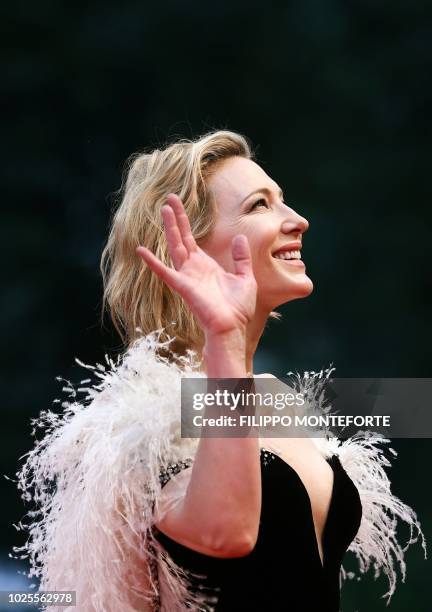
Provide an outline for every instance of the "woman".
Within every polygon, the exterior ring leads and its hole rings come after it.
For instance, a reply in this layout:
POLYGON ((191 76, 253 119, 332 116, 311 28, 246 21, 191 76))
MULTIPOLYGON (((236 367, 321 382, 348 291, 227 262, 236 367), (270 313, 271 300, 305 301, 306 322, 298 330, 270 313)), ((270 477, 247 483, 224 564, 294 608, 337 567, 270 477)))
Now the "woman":
MULTIPOLYGON (((33 486, 42 517, 28 526, 31 538, 24 549, 30 557, 34 574, 41 578, 41 590, 76 590, 78 610, 165 610, 192 609, 241 610, 340 610, 339 578, 346 577, 341 563, 347 548, 356 553, 363 573, 373 564, 378 574, 381 567, 390 578, 389 598, 395 590, 395 559, 405 575, 403 551, 396 539, 396 518, 402 519, 422 535, 415 513, 392 494, 383 466, 390 465, 378 445, 389 441, 373 435, 346 440, 299 438, 276 439, 222 438, 181 439, 180 430, 180 379, 185 375, 218 378, 243 378, 253 374, 253 357, 268 319, 279 316, 273 309, 286 302, 308 296, 314 288, 301 259, 302 240, 309 223, 284 202, 281 187, 254 161, 247 141, 236 133, 218 130, 192 142, 182 141, 133 159, 100 264, 105 285, 104 301, 128 351, 116 365, 107 357, 109 368, 88 366, 103 382, 84 389, 90 402, 66 403, 64 415, 42 412, 38 425, 47 427, 46 437, 38 443, 19 474, 19 485, 28 499, 33 486)), ((66 388, 75 400, 77 393, 71 384, 66 388)))

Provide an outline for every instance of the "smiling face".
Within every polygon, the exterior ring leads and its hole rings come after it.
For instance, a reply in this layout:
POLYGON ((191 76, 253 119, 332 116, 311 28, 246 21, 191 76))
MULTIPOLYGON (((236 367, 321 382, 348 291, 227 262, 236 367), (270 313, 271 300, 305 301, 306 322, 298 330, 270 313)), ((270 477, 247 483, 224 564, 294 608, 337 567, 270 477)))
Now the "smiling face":
POLYGON ((218 213, 216 223, 211 232, 200 244, 201 248, 228 271, 234 272, 231 251, 231 241, 236 234, 242 233, 247 236, 252 254, 254 274, 258 285, 257 300, 257 307, 270 311, 281 304, 310 294, 313 289, 313 283, 307 275, 304 263, 299 259, 303 233, 308 229, 308 221, 283 202, 283 195, 279 186, 254 161, 241 157, 232 157, 222 162, 208 180, 208 187, 214 196, 218 213), (276 252, 286 248, 282 256, 293 259, 281 259, 276 252))

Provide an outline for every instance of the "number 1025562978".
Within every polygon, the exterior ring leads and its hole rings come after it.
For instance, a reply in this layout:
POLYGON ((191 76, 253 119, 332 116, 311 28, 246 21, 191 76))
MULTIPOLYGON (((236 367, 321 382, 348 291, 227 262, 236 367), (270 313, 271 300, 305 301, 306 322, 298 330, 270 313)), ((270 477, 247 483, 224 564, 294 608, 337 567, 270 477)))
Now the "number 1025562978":
POLYGON ((11 605, 16 604, 23 605, 27 604, 32 605, 43 604, 47 606, 53 605, 60 606, 76 606, 76 591, 40 591, 36 592, 26 591, 0 591, 0 604, 6 605, 7 604, 11 605))

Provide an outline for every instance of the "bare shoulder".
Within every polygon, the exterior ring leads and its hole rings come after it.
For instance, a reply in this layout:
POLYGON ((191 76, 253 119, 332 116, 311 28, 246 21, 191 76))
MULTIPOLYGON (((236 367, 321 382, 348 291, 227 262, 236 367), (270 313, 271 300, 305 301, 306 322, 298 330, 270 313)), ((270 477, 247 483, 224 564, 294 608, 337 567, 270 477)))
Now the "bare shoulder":
POLYGON ((253 376, 257 378, 266 377, 273 378, 277 378, 277 377, 270 373, 262 373, 260 374, 256 374, 253 376))

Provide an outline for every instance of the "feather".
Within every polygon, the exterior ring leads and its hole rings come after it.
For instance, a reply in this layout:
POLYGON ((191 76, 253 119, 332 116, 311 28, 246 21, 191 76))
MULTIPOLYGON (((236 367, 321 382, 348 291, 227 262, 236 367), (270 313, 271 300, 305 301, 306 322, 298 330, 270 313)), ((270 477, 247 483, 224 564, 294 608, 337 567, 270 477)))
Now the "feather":
MULTIPOLYGON (((417 542, 420 536, 425 559, 427 559, 426 541, 420 523, 414 510, 391 492, 391 483, 384 468, 391 467, 391 463, 381 447, 392 442, 379 433, 368 431, 360 431, 344 441, 334 438, 328 440, 328 451, 337 453, 342 465, 358 490, 362 506, 362 518, 359 530, 347 550, 355 554, 358 560, 360 573, 365 573, 373 566, 375 580, 382 572, 388 577, 389 589, 382 597, 387 599, 388 606, 396 589, 398 565, 404 582, 406 577, 406 564, 403 556, 409 546, 417 542), (404 522, 409 526, 410 536, 404 548, 397 540, 397 530, 399 522, 404 522)), ((341 584, 345 578, 353 578, 355 573, 347 573, 341 566, 341 584)), ((395 457, 398 453, 392 448, 387 449, 395 457)))
MULTIPOLYGON (((16 476, 24 501, 32 501, 36 507, 27 514, 30 520, 22 525, 29 533, 27 544, 14 548, 14 553, 26 553, 31 567, 28 577, 37 577, 40 581, 39 590, 75 590, 79 612, 130 612, 155 609, 160 590, 164 610, 198 609, 202 602, 189 593, 187 577, 164 552, 154 535, 152 528, 161 488, 158 474, 172 463, 194 456, 196 440, 180 440, 180 373, 194 370, 193 354, 179 359, 183 368, 157 355, 157 349, 168 345, 158 340, 160 329, 139 339, 118 363, 106 369, 98 364, 98 373, 102 373, 94 386, 86 389, 87 395, 83 401, 64 402, 61 415, 45 409, 34 422, 37 429, 44 429, 44 437, 36 442, 16 476), (158 578, 147 568, 158 568, 158 578)), ((60 612, 70 608, 50 605, 51 612, 60 612)), ((70 382, 65 389, 74 398, 76 393, 70 382)), ((94 371, 94 367, 79 362, 82 366, 94 371)))
MULTIPOLYGON (((398 565, 404 583, 406 576, 406 566, 404 555, 409 546, 417 542, 420 536, 425 559, 427 559, 426 541, 420 523, 414 510, 391 492, 391 483, 384 468, 391 468, 391 461, 384 451, 386 447, 391 441, 380 433, 369 431, 360 431, 345 440, 341 440, 327 428, 323 427, 312 432, 312 440, 325 459, 337 454, 342 466, 358 490, 362 508, 362 518, 358 532, 348 548, 357 557, 360 574, 367 573, 372 566, 375 580, 383 573, 388 577, 389 590, 381 597, 386 598, 388 606, 396 589, 398 565), (409 526, 410 536, 404 548, 397 540, 397 529, 400 522, 404 522, 409 526)), ((307 399, 303 412, 307 414, 332 414, 332 405, 327 401, 326 384, 335 369, 331 367, 320 372, 306 372, 303 376, 297 373, 287 373, 293 377, 294 385, 307 399)), ((340 583, 341 587, 346 578, 352 579, 357 576, 356 572, 346 572, 342 564, 340 571, 340 583)), ((388 452, 397 457, 397 452, 389 446, 388 452)))
MULTIPOLYGON (((29 532, 25 546, 13 548, 30 562, 28 577, 38 577, 40 591, 59 590, 76 592, 76 609, 80 612, 130 612, 211 610, 215 601, 191 592, 189 575, 176 565, 157 540, 154 530, 155 517, 160 515, 161 473, 179 462, 193 462, 198 440, 180 438, 181 376, 203 377, 192 350, 182 357, 171 352, 171 361, 159 354, 159 349, 166 349, 175 338, 162 342, 160 329, 138 339, 116 363, 105 354, 106 364, 88 365, 77 359, 77 363, 91 372, 94 378, 81 380, 88 385, 75 390, 73 384, 58 377, 72 401, 62 402, 63 413, 44 410, 32 422, 34 430, 43 429, 43 436, 26 455, 16 481, 25 502, 33 503, 33 509, 27 513, 28 523, 20 522, 16 528, 29 532), (77 401, 78 393, 87 393, 83 399, 77 401)), ((401 568, 403 581, 405 577, 404 551, 396 539, 396 518, 405 521, 423 537, 419 523, 413 510, 392 494, 384 468, 390 464, 377 446, 388 441, 376 435, 368 436, 357 434, 343 443, 326 431, 313 440, 325 457, 337 452, 344 468, 359 490, 363 509, 361 526, 349 549, 357 556, 362 574, 373 565, 377 576, 381 568, 390 581, 389 597, 394 593, 396 581, 394 557, 401 568)), ((326 413, 322 377, 311 376, 301 383, 313 411, 326 413)), ((175 489, 166 506, 180 502, 175 489)), ((50 612, 62 612, 70 608, 63 606, 49 606, 50 612)), ((411 537, 408 546, 418 540, 411 537)), ((341 579, 347 575, 341 567, 341 579)))

